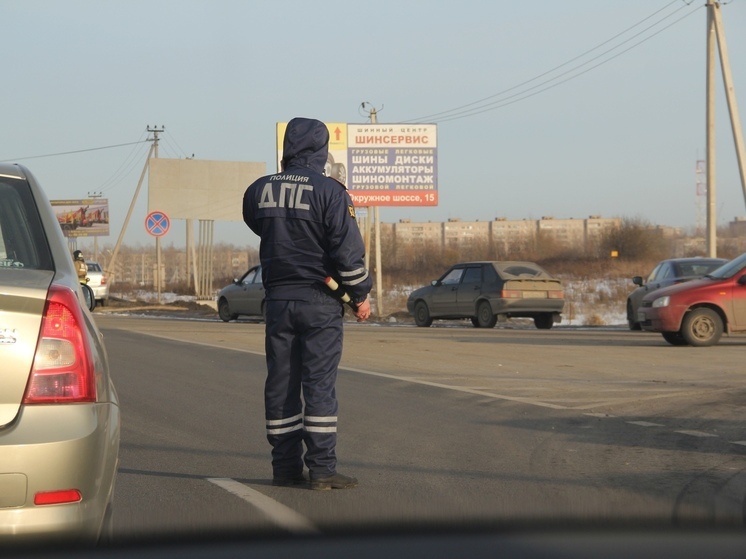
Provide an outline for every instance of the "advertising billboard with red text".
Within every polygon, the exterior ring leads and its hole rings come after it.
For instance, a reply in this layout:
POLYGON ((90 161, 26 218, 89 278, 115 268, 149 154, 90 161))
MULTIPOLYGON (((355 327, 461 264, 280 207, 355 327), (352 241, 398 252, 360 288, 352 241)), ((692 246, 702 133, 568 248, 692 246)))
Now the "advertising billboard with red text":
POLYGON ((438 202, 437 179, 437 140, 436 125, 372 124, 348 124, 348 190, 356 206, 436 206, 438 202))
MULTIPOLYGON (((330 133, 329 155, 325 173, 346 185, 354 203, 357 207, 380 206, 438 206, 437 173, 437 128, 435 124, 354 124, 326 123, 330 133)), ((277 123, 278 172, 282 153, 282 144, 287 123, 277 123)))

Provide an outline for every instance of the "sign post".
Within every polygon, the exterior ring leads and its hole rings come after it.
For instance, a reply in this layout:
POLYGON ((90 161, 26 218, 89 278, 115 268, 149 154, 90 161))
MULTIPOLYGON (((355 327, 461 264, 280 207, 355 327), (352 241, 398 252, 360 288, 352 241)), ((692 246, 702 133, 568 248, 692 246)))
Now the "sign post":
POLYGON ((156 271, 154 279, 157 287, 157 301, 160 305, 161 299, 161 256, 160 237, 166 234, 170 227, 170 221, 168 217, 164 212, 158 211, 153 211, 148 214, 145 221, 145 225, 147 232, 151 235, 156 237, 156 271))

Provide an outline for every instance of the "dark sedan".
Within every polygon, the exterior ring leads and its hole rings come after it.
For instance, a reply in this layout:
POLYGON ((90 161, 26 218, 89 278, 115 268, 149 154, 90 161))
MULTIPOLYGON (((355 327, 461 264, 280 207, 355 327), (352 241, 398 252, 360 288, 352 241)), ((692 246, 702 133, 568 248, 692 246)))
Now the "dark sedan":
POLYGON ((518 317, 531 318, 538 329, 550 329, 554 323, 560 322, 564 303, 564 291, 561 281, 553 277, 545 270, 533 262, 515 261, 493 261, 489 262, 469 262, 455 265, 440 278, 429 285, 413 291, 407 301, 408 312, 413 315, 417 326, 428 327, 434 319, 470 319, 475 327, 492 328, 498 322, 518 317))
POLYGON ((746 252, 744 254, 718 268, 703 278, 661 289, 644 297, 638 313, 638 319, 643 329, 649 331, 660 332, 666 341, 673 345, 709 346, 716 344, 724 332, 730 333, 746 331, 746 252))
POLYGON ((658 263, 645 281, 640 275, 632 278, 633 283, 638 286, 627 298, 626 311, 628 323, 630 330, 640 330, 641 327, 636 315, 643 298, 650 292, 672 285, 700 278, 719 267, 729 260, 721 258, 690 257, 686 258, 676 258, 664 260, 658 263))
POLYGON ((218 312, 221 319, 226 322, 232 321, 242 315, 264 318, 265 292, 262 282, 262 274, 261 265, 250 268, 240 279, 234 279, 232 283, 221 290, 218 295, 217 304, 218 312))

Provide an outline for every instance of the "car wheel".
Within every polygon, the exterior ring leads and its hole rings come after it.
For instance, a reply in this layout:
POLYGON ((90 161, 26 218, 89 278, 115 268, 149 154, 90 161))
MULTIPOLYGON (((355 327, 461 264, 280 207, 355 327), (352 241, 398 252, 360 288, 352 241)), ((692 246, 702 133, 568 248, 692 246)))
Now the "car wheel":
POLYGON ((218 304, 218 310, 219 316, 224 322, 228 322, 237 318, 237 315, 231 314, 229 305, 226 299, 221 299, 218 304))
POLYGON ((635 320, 634 316, 634 312, 631 305, 631 301, 627 301, 627 316, 629 329, 633 331, 640 331, 642 328, 640 323, 635 320))
POLYGON ((414 316, 415 322, 418 327, 429 327, 432 323, 432 319, 430 316, 429 310, 427 304, 423 301, 418 301, 415 305, 414 312, 414 316))
POLYGON ((715 344, 719 341, 724 329, 723 322, 719 314, 710 308, 698 308, 687 313, 682 321, 681 334, 688 344, 698 347, 710 346, 715 344))
POLYGON ((478 306, 477 311, 477 319, 480 327, 485 328, 493 328, 497 321, 497 317, 492 311, 490 303, 487 301, 481 301, 478 306))
POLYGON ((554 323, 552 313, 544 313, 534 317, 534 324, 537 329, 551 329, 554 323))
POLYGON ((665 340, 670 344, 676 346, 683 346, 688 345, 688 343, 681 334, 680 332, 663 332, 662 335, 665 340))

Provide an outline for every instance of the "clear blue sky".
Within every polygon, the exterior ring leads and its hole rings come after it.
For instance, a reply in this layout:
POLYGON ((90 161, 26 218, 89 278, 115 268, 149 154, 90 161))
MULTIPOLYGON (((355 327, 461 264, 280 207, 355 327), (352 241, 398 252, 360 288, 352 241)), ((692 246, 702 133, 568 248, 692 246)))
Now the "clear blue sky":
MULTIPOLYGON (((508 219, 583 218, 592 214, 638 218, 669 226, 693 227, 704 213, 705 199, 696 195, 696 163, 705 156, 705 72, 706 12, 704 0, 537 0, 526 2, 499 0, 381 0, 374 2, 283 0, 77 0, 0 0, 4 23, 0 41, 4 55, 0 160, 16 159, 35 172, 52 199, 82 198, 99 191, 110 201, 112 236, 99 239, 101 245, 117 241, 150 145, 143 143, 107 149, 93 149, 145 140, 147 126, 164 125, 160 157, 262 161, 274 172, 275 124, 299 115, 335 122, 367 122, 361 101, 379 108, 378 122, 437 122, 440 206, 431 208, 381 208, 382 220, 508 219)), ((717 214, 720 225, 746 213, 718 65, 717 106, 717 214)), ((733 0, 721 6, 739 108, 746 118, 746 0, 733 0)), ((147 195, 143 190, 124 239, 129 244, 154 242, 144 229, 147 195)), ((215 240, 256 246, 257 240, 241 222, 215 226, 215 240)), ((164 244, 184 245, 183 223, 175 223, 164 244)))

